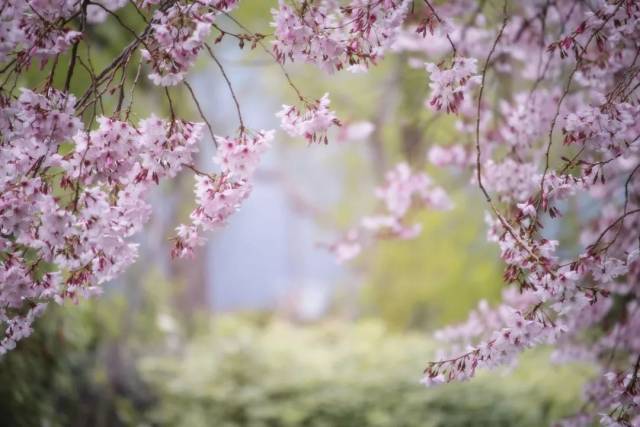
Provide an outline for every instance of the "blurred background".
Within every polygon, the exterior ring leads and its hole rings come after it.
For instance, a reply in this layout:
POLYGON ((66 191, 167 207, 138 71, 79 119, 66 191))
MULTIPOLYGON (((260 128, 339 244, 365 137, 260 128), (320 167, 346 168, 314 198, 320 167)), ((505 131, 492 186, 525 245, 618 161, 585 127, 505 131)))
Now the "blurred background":
MULTIPOLYGON (((138 240, 141 247, 139 262, 121 279, 106 286, 105 295, 97 300, 51 308, 36 324, 35 333, 0 361, 0 426, 218 426, 225 427, 354 426, 543 426, 579 408, 581 386, 590 374, 589 366, 552 366, 545 349, 528 352, 518 365, 507 371, 484 373, 469 383, 426 389, 418 383, 426 362, 434 357, 440 344, 431 339, 434 329, 463 320, 480 299, 496 302, 503 286, 496 248, 485 242, 484 203, 467 183, 470 177, 436 170, 426 164, 426 151, 434 144, 460 143, 452 119, 434 119, 423 105, 428 91, 425 70, 408 65, 424 59, 432 46, 419 47, 391 55, 367 74, 341 73, 329 76, 307 66, 287 66, 294 82, 308 98, 316 99, 328 92, 344 127, 330 138, 329 145, 309 145, 279 132, 257 175, 253 193, 226 228, 210 236, 209 243, 190 260, 171 260, 169 239, 193 208, 193 174, 187 173, 158 187, 153 196, 154 217, 138 240), (350 264, 339 265, 325 247, 376 205, 372 189, 382 181, 385 171, 402 159, 427 172, 456 200, 453 212, 419 214, 424 232, 414 241, 379 243, 350 264), (367 133, 363 121, 375 126, 367 133)), ((237 93, 246 124, 252 129, 277 129, 276 110, 297 100, 279 66, 260 47, 239 49, 236 40, 228 36, 214 48, 237 93)), ((238 126, 236 112, 219 68, 205 55, 188 79, 217 135, 234 134, 238 126)), ((128 35, 112 18, 92 31, 90 41, 97 69, 128 42, 128 35)), ((243 1, 234 16, 254 32, 269 33, 273 1, 243 1)), ((137 94, 133 118, 168 114, 163 97, 143 79, 137 94)), ((180 116, 200 120, 189 93, 173 90, 180 116)), ((202 170, 213 170, 213 143, 205 140, 197 160, 202 170)), ((142 25, 130 5, 118 13, 131 27, 142 25)), ((242 32, 230 19, 221 16, 217 24, 229 31, 242 32)), ((79 92, 87 83, 79 73, 74 88, 79 92)))

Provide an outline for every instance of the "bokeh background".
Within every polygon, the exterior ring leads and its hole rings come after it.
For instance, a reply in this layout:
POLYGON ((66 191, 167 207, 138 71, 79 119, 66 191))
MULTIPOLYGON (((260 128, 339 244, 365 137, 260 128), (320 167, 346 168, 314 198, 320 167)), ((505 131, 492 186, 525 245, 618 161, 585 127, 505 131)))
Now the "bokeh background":
MULTIPOLYGON (((548 349, 531 351, 513 368, 484 374, 471 382, 427 389, 419 384, 422 370, 441 345, 432 339, 433 330, 462 319, 482 298, 494 303, 503 289, 497 249, 486 242, 482 201, 468 184, 469 177, 436 170, 426 164, 426 152, 433 144, 461 143, 452 119, 432 117, 424 106, 428 79, 423 69, 410 66, 438 48, 427 44, 389 56, 367 74, 324 74, 309 66, 287 66, 294 83, 311 99, 330 92, 333 107, 346 125, 325 145, 313 145, 278 134, 256 177, 254 191, 238 213, 190 260, 171 260, 169 238, 193 208, 193 177, 189 172, 159 187, 153 195, 154 217, 140 237, 140 260, 119 280, 108 285, 100 299, 50 308, 29 338, 0 360, 0 426, 182 426, 265 427, 538 426, 547 425, 579 408, 581 387, 590 374, 589 366, 550 364, 548 349), (453 212, 419 214, 424 233, 412 242, 380 242, 349 265, 338 265, 325 246, 376 205, 372 189, 382 181, 385 170, 402 160, 427 171, 456 200, 453 212), (374 124, 373 133, 358 132, 364 121, 374 124)), ((252 130, 278 128, 275 110, 297 100, 278 65, 260 47, 239 49, 235 39, 228 37, 214 47, 239 97, 245 121, 252 130)), ((188 79, 217 135, 234 134, 239 123, 227 87, 216 64, 204 56, 188 79)), ((111 19, 91 32, 90 41, 96 69, 105 64, 130 38, 111 19)), ((254 32, 270 33, 272 0, 245 0, 234 16, 254 32)), ((169 114, 163 96, 144 79, 136 93, 134 117, 169 114)), ((173 90, 179 115, 199 121, 197 111, 187 92, 173 90)), ((212 140, 204 140, 198 157, 199 168, 214 169, 212 140)), ((142 25, 129 5, 118 14, 132 27, 142 25)), ((221 16, 217 24, 231 32, 242 32, 230 19, 221 16)), ((79 92, 88 82, 79 70, 73 89, 79 92)), ((35 84, 40 74, 35 70, 22 84, 35 84)))

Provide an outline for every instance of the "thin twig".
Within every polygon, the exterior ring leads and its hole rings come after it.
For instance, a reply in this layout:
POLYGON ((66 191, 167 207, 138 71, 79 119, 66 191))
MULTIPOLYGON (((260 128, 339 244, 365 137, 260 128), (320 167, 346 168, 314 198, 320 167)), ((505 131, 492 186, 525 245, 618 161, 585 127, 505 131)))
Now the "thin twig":
POLYGON ((218 147, 217 139, 213 131, 211 123, 207 119, 195 94, 189 82, 185 79, 183 83, 187 88, 192 98, 201 117, 206 124, 215 146, 218 147))
POLYGON ((214 54, 210 46, 206 42, 205 45, 206 49, 211 57, 217 65, 221 72, 226 83, 228 87, 235 105, 238 117, 240 124, 240 131, 244 133, 245 127, 239 103, 236 95, 230 80, 223 66, 214 54))

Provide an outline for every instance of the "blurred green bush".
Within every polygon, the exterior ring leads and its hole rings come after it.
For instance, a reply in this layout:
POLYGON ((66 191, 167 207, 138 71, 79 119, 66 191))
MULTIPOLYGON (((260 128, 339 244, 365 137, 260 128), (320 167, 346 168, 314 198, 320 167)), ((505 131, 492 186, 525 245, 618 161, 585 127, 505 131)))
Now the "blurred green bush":
POLYGON ((152 332, 148 325, 137 320, 135 327, 127 330, 129 304, 120 296, 106 298, 102 301, 88 301, 77 306, 51 306, 43 317, 36 322, 33 335, 19 343, 16 349, 0 357, 0 426, 35 427, 89 426, 93 427, 141 425, 145 418, 145 412, 155 402, 154 394, 139 376, 135 364, 140 348, 148 344, 154 335, 143 333, 141 326, 152 332))
POLYGON ((434 344, 416 333, 390 333, 380 321, 329 321, 316 325, 298 326, 281 320, 238 315, 207 318, 193 332, 187 335, 167 312, 146 308, 132 318, 123 299, 108 298, 96 304, 49 311, 41 321, 35 334, 0 361, 0 426, 153 426, 279 427, 300 426, 318 427, 543 426, 575 410, 580 386, 589 370, 578 367, 549 367, 545 352, 531 353, 509 377, 494 373, 482 375, 472 382, 427 390, 418 383, 423 362, 433 355, 434 344))
POLYGON ((546 354, 532 354, 510 378, 493 374, 483 375, 476 381, 427 390, 418 383, 422 363, 432 352, 433 346, 421 334, 390 334, 380 321, 366 321, 353 324, 331 322, 315 326, 299 327, 276 319, 261 327, 240 317, 223 317, 215 320, 211 326, 188 342, 173 355, 149 356, 142 359, 140 364, 142 375, 158 395, 160 403, 148 414, 153 423, 176 426, 261 427, 307 426, 311 427, 516 426, 543 426, 574 411, 583 372, 575 367, 547 369, 546 354))

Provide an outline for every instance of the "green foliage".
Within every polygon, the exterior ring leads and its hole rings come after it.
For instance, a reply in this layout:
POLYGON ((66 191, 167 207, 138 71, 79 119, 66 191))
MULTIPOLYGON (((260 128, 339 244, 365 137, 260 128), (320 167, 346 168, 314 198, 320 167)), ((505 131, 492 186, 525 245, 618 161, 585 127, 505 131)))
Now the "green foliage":
POLYGON ((84 307, 50 308, 43 318, 38 321, 36 330, 32 336, 19 343, 18 348, 0 358, 0 426, 89 426, 98 425, 121 426, 133 424, 140 410, 151 403, 150 395, 138 378, 127 354, 132 349, 123 347, 123 342, 116 342, 118 320, 124 306, 122 299, 110 301, 106 310, 88 302, 84 307))
POLYGON ((427 390, 418 383, 424 361, 433 355, 434 345, 418 333, 392 333, 379 321, 330 321, 316 325, 299 326, 266 317, 230 316, 204 317, 195 331, 187 334, 166 306, 166 287, 159 280, 148 280, 155 292, 133 312, 132 301, 117 294, 63 310, 52 309, 38 323, 36 333, 0 360, 0 425, 23 426, 118 426, 143 425, 241 427, 339 427, 517 426, 541 426, 575 410, 579 388, 587 371, 576 367, 548 368, 545 353, 530 353, 518 370, 507 377, 488 373, 471 382, 427 390))
POLYGON ((576 378, 577 369, 557 369, 545 375, 540 369, 545 354, 534 354, 525 364, 527 368, 510 378, 486 375, 470 383, 427 389, 418 384, 422 362, 431 352, 432 346, 419 334, 392 335, 377 321, 367 321, 352 325, 336 322, 310 327, 299 327, 280 321, 272 321, 262 328, 237 317, 217 318, 212 326, 188 342, 175 355, 151 356, 141 360, 142 374, 158 393, 161 403, 150 414, 156 423, 173 426, 268 427, 325 427, 500 426, 547 426, 552 419, 572 412, 581 380, 576 378))
POLYGON ((160 346, 165 335, 157 329, 156 320, 160 310, 166 311, 168 285, 150 273, 141 290, 145 293, 143 301, 135 302, 135 292, 126 296, 114 288, 110 294, 96 300, 85 301, 77 305, 68 303, 63 306, 50 305, 43 317, 36 322, 34 334, 19 343, 16 349, 0 357, 0 426, 30 427, 35 426, 61 427, 66 426, 119 426, 140 425, 147 410, 154 402, 154 392, 142 381, 135 362, 143 354, 152 350, 154 345, 160 346))

